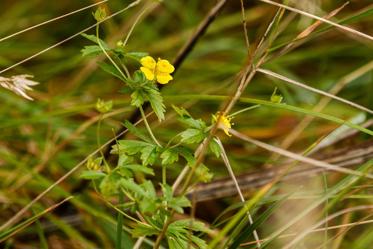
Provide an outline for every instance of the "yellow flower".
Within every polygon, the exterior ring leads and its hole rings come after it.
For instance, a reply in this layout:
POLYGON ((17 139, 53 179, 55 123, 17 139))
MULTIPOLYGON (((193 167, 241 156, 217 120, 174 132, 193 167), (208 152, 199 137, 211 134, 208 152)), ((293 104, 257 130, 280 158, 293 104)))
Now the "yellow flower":
POLYGON ((161 84, 166 84, 174 78, 170 75, 175 69, 174 66, 167 60, 162 59, 158 58, 158 60, 156 63, 155 59, 150 56, 146 56, 142 58, 141 58, 140 62, 142 66, 140 69, 148 80, 152 80, 156 79, 157 82, 161 84))
POLYGON ((230 132, 229 134, 229 128, 230 130, 233 124, 232 122, 231 124, 231 117, 226 117, 228 116, 222 115, 219 111, 216 115, 212 115, 215 123, 218 122, 218 127, 224 131, 226 135, 231 136, 230 132))

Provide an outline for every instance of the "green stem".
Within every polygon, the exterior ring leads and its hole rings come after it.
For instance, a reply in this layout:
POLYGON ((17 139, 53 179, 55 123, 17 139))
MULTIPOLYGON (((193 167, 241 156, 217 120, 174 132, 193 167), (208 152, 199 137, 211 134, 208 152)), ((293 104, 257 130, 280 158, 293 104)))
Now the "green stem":
POLYGON ((162 146, 158 141, 154 135, 148 123, 146 116, 142 107, 141 105, 139 108, 139 109, 143 119, 146 127, 151 137, 156 144, 160 147, 162 147, 162 146))
POLYGON ((164 186, 166 183, 166 166, 164 165, 162 165, 162 182, 164 186))
MULTIPOLYGON (((123 214, 120 212, 118 212, 117 221, 117 229, 116 244, 115 248, 117 249, 121 249, 122 247, 122 234, 123 218, 123 214)), ((124 196, 122 191, 119 191, 119 204, 123 203, 124 201, 124 196)))
POLYGON ((260 107, 259 103, 258 105, 251 106, 238 111, 233 113, 229 115, 229 117, 233 117, 246 111, 247 111, 260 107))
POLYGON ((101 148, 102 147, 101 144, 100 134, 101 128, 101 123, 103 119, 103 115, 101 112, 98 122, 96 132, 96 139, 97 145, 99 149, 99 152, 104 162, 105 167, 107 172, 110 172, 111 170, 108 164, 105 159, 104 155, 101 148))
POLYGON ((126 75, 124 74, 120 68, 110 56, 106 51, 105 49, 102 45, 100 41, 99 34, 99 24, 97 24, 96 28, 96 32, 97 42, 99 46, 103 52, 113 65, 118 71, 124 79, 127 79, 126 75))

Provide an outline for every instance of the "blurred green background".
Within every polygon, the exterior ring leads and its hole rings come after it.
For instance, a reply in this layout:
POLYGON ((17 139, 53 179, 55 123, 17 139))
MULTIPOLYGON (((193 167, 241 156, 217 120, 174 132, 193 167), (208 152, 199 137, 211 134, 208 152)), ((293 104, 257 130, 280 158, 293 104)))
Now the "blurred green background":
MULTIPOLYGON (((5 72, 1 76, 8 77, 19 74, 34 74, 34 80, 41 83, 30 94, 35 100, 30 102, 5 89, 0 88, 0 225, 46 188, 97 148, 96 139, 96 124, 98 115, 94 107, 97 99, 114 100, 114 108, 118 112, 102 121, 101 142, 107 141, 133 111, 127 93, 121 93, 124 84, 98 68, 96 59, 82 56, 80 50, 91 43, 81 36, 77 37, 23 64, 5 72)), ((180 127, 173 115, 171 105, 184 106, 195 116, 208 121, 221 105, 221 100, 200 100, 197 95, 230 95, 237 85, 235 78, 248 59, 242 27, 240 4, 238 0, 229 2, 176 73, 173 81, 162 90, 170 116, 160 126, 156 120, 152 120, 158 136, 166 141, 180 131, 180 127)), ((90 186, 73 193, 76 198, 14 236, 0 247, 5 248, 49 248, 89 248, 112 248, 115 212, 105 205, 90 186)), ((369 63, 373 59, 372 42, 322 24, 306 42, 291 52, 270 60, 263 67, 323 90, 328 91, 344 76, 369 63)), ((127 47, 128 51, 140 51, 172 61, 204 17, 217 1, 179 0, 166 0, 144 14, 130 38, 127 47)), ((0 43, 0 70, 4 69, 70 36, 95 23, 92 14, 95 7, 19 35, 0 43)), ((96 2, 86 1, 1 0, 0 5, 0 37, 4 37, 25 28, 96 2)), ((261 107, 234 118, 234 128, 252 137, 278 145, 305 115, 277 108, 261 107)), ((258 73, 242 96, 268 100, 276 86, 287 104, 310 109, 319 102, 321 96, 258 73)), ((255 147, 220 135, 227 147, 232 165, 237 174, 258 171, 271 154, 255 147)), ((150 5, 154 1, 144 1, 101 25, 101 37, 112 45, 125 38, 132 24, 144 7, 150 5)), ((370 0, 353 0, 331 20, 337 21, 348 18, 348 25, 362 32, 372 35, 373 7, 370 0)), ((257 1, 245 1, 249 38, 253 43, 259 40, 276 11, 276 7, 257 1)), ((371 70, 352 81, 337 95, 369 108, 373 108, 373 74, 371 70)), ((290 150, 301 151, 339 126, 326 120, 316 119, 301 134, 290 150)), ((289 43, 299 33, 312 24, 313 20, 286 11, 283 21, 283 30, 273 44, 273 48, 289 43)), ((82 182, 75 173, 36 204, 28 214, 37 213, 67 196, 81 186, 82 182)), ((314 0, 310 1, 291 1, 294 6, 322 17, 342 5, 345 1, 329 0, 314 0)), ((360 111, 334 100, 322 112, 347 120, 357 116, 360 111)), ((353 237, 346 237, 340 248, 365 248, 361 247, 348 247, 352 241, 364 235, 362 247, 373 241, 372 229, 368 225, 359 230, 352 230, 353 237)), ((214 202, 215 208, 208 207, 212 203, 201 204, 201 218, 211 222, 215 216, 202 216, 209 212, 218 213, 231 204, 232 198, 214 202)), ((217 178, 226 177, 227 173, 221 162, 209 156, 206 163, 217 178)), ((103 4, 110 14, 127 6, 131 2, 126 0, 111 0, 103 4)), ((359 135, 348 143, 356 144, 368 139, 368 135, 359 135)), ((233 111, 245 108, 248 104, 238 103, 233 111)), ((174 178, 182 168, 174 168, 174 178)), ((132 63, 130 69, 136 69, 140 65, 132 63)), ((93 29, 85 33, 95 34, 93 29)), ((129 237, 127 247, 132 243, 129 237)))

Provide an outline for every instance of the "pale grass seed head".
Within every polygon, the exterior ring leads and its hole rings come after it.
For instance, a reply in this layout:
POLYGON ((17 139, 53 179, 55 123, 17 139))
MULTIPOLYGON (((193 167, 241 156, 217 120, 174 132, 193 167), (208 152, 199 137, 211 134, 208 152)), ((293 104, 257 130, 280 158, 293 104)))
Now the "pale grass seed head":
POLYGON ((33 100, 31 97, 26 94, 26 91, 33 91, 32 86, 38 85, 40 83, 27 79, 34 77, 31 75, 17 75, 9 78, 3 77, 0 76, 0 86, 9 90, 17 94, 18 95, 23 97, 29 100, 33 100))

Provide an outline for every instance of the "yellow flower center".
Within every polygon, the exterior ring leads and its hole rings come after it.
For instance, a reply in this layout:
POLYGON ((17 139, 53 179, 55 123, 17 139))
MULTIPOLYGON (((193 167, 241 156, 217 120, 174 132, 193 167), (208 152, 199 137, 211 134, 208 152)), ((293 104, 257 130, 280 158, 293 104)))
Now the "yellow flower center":
POLYGON ((161 84, 166 84, 174 78, 170 75, 175 69, 173 65, 167 60, 161 59, 159 58, 157 62, 153 57, 149 56, 144 56, 146 57, 141 58, 140 62, 142 66, 140 69, 144 74, 147 79, 152 81, 156 79, 157 82, 161 84))
POLYGON ((213 118, 214 122, 218 122, 218 127, 223 130, 226 135, 231 136, 231 134, 229 132, 233 124, 231 121, 232 118, 226 116, 221 114, 219 111, 216 115, 213 115, 213 118))

